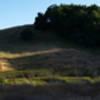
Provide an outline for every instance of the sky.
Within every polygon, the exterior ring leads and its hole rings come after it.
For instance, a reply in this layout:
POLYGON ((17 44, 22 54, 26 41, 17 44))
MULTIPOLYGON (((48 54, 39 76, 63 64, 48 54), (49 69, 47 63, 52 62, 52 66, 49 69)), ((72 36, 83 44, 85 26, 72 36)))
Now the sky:
POLYGON ((47 7, 48 7, 53 4, 58 4, 56 5, 63 4, 79 4, 88 5, 95 4, 100 5, 100 0, 0 0, 0 29, 1 29, 17 26, 27 24, 33 24, 34 22, 35 17, 36 17, 38 12, 42 12, 44 13, 46 11, 47 7))

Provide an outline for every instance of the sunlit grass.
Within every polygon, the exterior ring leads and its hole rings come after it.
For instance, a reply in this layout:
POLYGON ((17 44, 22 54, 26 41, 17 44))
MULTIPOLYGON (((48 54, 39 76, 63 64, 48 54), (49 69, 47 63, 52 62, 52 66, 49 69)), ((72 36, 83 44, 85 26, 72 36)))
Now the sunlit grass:
POLYGON ((47 82, 46 82, 42 80, 32 80, 24 78, 13 78, 15 79, 11 78, 13 79, 5 79, 1 85, 20 85, 27 84, 35 86, 42 85, 47 85, 47 82))
POLYGON ((28 52, 18 53, 12 54, 14 53, 0 51, 0 58, 4 57, 7 58, 17 58, 29 56, 33 56, 37 55, 46 54, 58 52, 62 51, 64 49, 58 48, 53 48, 55 49, 45 50, 38 51, 28 52))
POLYGON ((98 82, 100 82, 100 77, 98 76, 94 77, 86 76, 64 76, 55 72, 55 74, 53 69, 35 69, 33 70, 20 70, 10 71, 0 72, 0 82, 1 86, 3 83, 3 85, 8 84, 12 85, 16 84, 14 85, 19 84, 24 84, 39 85, 45 85, 49 84, 49 82, 45 81, 48 80, 52 81, 50 83, 54 80, 61 83, 61 81, 63 81, 67 84, 94 84, 98 82))
MULTIPOLYGON (((100 82, 100 77, 96 77, 92 78, 87 76, 83 77, 76 77, 72 76, 74 77, 69 76, 65 76, 55 75, 44 75, 40 76, 42 75, 34 76, 35 75, 31 76, 30 76, 26 78, 24 75, 24 73, 22 76, 18 77, 14 76, 14 73, 13 76, 9 71, 9 75, 12 75, 10 76, 3 77, 3 75, 0 79, 0 85, 18 85, 27 84, 36 86, 41 85, 47 85, 55 82, 53 82, 54 79, 56 83, 56 79, 58 83, 62 84, 64 84, 60 82, 64 81, 66 83, 63 83, 67 85, 68 84, 94 84, 95 86, 95 83, 100 82), (52 82, 48 83, 50 82, 45 80, 49 80, 52 82)), ((8 72, 5 73, 8 74, 8 72)), ((19 72, 18 74, 20 75, 19 72)))

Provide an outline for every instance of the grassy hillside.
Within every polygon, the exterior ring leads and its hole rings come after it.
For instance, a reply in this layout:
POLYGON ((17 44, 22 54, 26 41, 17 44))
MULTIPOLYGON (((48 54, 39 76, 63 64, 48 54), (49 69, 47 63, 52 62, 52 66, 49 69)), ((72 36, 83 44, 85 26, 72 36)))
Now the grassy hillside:
MULTIPOLYGON (((0 86, 2 90, 2 96, 0 96, 1 100, 7 100, 9 99, 2 99, 5 94, 4 98, 11 98, 10 100, 14 97, 9 97, 12 95, 8 93, 10 91, 14 93, 13 96, 19 95, 19 99, 20 100, 21 98, 25 98, 25 96, 20 96, 20 94, 16 91, 19 91, 23 93, 25 88, 25 92, 24 94, 28 93, 27 97, 28 99, 24 99, 26 100, 30 100, 34 98, 32 95, 32 91, 38 89, 34 94, 35 97, 35 93, 41 97, 40 94, 42 90, 44 94, 45 93, 48 92, 48 95, 54 92, 49 92, 53 89, 55 89, 55 99, 59 93, 63 96, 63 92, 66 94, 69 90, 70 95, 74 95, 74 91, 80 92, 78 91, 82 91, 81 95, 85 93, 84 86, 88 87, 88 91, 92 91, 89 95, 95 96, 93 95, 96 95, 92 92, 95 90, 96 92, 100 90, 95 86, 99 87, 100 79, 99 74, 100 76, 99 68, 100 70, 100 54, 96 52, 91 51, 91 49, 88 50, 88 49, 80 47, 68 42, 64 41, 61 37, 54 35, 54 32, 50 31, 44 31, 46 32, 35 30, 34 29, 32 25, 27 25, 25 26, 17 27, 0 31, 0 72, 0 86), (35 39, 29 42, 22 41, 20 38, 20 32, 27 28, 27 27, 32 28, 33 31, 36 35, 35 39), (76 88, 76 87, 81 85, 83 87, 77 91, 76 88), (19 90, 15 89, 19 88, 19 90), (31 96, 32 98, 30 99, 29 99, 31 96), (57 89, 59 92, 58 94, 57 89), (27 88, 24 87, 26 86, 27 88), (68 90, 65 89, 67 88, 68 90), (61 89, 62 93, 60 90, 61 89)), ((68 97, 64 95, 66 99, 68 97)), ((46 99, 45 95, 43 98, 46 99)), ((79 93, 78 96, 80 95, 79 93)))
POLYGON ((17 27, 0 31, 0 57, 1 67, 9 67, 13 69, 22 69, 47 68, 61 69, 65 68, 70 69, 82 69, 80 68, 86 69, 84 68, 94 70, 99 67, 100 62, 99 64, 100 55, 85 49, 83 49, 75 45, 71 44, 65 42, 61 37, 54 35, 54 32, 50 31, 43 32, 35 30, 34 29, 32 25, 28 25, 28 26, 17 27), (37 36, 33 41, 29 42, 22 41, 20 38, 20 32, 24 30, 27 27, 33 28, 33 32, 38 35, 37 36))

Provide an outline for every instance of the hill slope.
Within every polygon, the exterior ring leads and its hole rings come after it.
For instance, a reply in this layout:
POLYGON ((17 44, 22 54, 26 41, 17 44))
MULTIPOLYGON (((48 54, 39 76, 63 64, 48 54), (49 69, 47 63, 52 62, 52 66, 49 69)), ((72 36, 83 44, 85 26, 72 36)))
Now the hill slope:
POLYGON ((34 30, 35 34, 38 34, 37 41, 28 42, 24 42, 20 40, 18 36, 19 36, 21 31, 28 27, 33 28, 33 26, 31 25, 25 26, 12 28, 10 29, 0 31, 0 60, 1 64, 0 67, 2 67, 1 70, 6 70, 6 68, 11 70, 12 69, 31 69, 42 68, 61 69, 75 69, 73 70, 80 69, 85 69, 94 70, 99 68, 100 62, 100 55, 94 54, 88 51, 80 49, 81 48, 76 47, 65 42, 62 38, 55 35, 54 34, 52 31, 43 32, 32 29, 34 30))
POLYGON ((43 100, 50 100, 50 98, 56 100, 64 100, 68 99, 68 100, 72 99, 76 100, 81 98, 90 99, 94 97, 94 100, 100 98, 99 94, 100 90, 100 76, 99 78, 100 72, 99 73, 100 65, 100 54, 95 53, 87 51, 87 50, 72 44, 65 41, 60 37, 55 34, 55 33, 51 31, 47 31, 43 32, 42 31, 34 30, 33 26, 32 25, 28 25, 28 26, 17 27, 5 30, 0 31, 0 83, 0 87, 1 91, 0 100, 10 100, 14 99, 19 100, 25 99, 26 100, 39 100, 43 97, 43 100), (29 27, 33 29, 33 31, 37 36, 35 40, 28 42, 23 41, 19 38, 20 34, 20 32, 26 28, 29 27))

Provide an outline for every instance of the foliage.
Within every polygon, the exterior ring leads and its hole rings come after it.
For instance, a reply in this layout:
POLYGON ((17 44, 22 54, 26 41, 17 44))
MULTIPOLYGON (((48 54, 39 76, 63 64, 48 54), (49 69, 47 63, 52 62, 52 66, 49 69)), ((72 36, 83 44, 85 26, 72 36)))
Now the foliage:
POLYGON ((43 30, 48 30, 48 29, 56 31, 59 35, 62 35, 65 39, 73 41, 77 43, 79 43, 85 45, 89 45, 93 46, 98 45, 99 47, 100 41, 100 23, 100 7, 99 7, 95 5, 87 6, 89 7, 82 5, 64 5, 56 6, 58 5, 53 5, 49 7, 48 8, 44 14, 39 13, 38 16, 37 16, 34 24, 36 29, 43 30))

